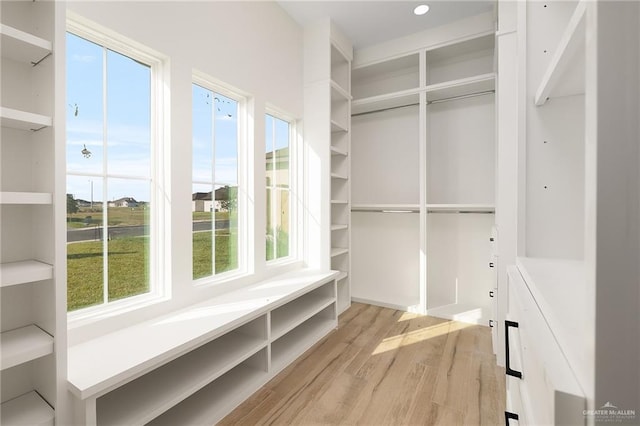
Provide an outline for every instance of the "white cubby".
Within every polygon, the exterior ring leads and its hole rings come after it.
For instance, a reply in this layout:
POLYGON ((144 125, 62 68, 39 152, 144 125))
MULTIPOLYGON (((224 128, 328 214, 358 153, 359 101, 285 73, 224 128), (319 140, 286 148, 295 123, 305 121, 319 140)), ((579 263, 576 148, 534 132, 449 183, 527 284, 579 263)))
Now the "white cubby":
POLYGON ((53 353, 53 337, 35 325, 29 325, 13 330, 5 331, 1 333, 1 366, 2 370, 16 366, 53 353))
POLYGON ((335 326, 333 319, 336 315, 336 307, 334 302, 273 342, 271 345, 272 368, 274 372, 279 372, 308 349, 314 344, 331 329, 335 326))
POLYGON ((266 316, 264 315, 192 351, 140 377, 97 399, 97 414, 100 425, 144 424, 152 420, 178 403, 211 383, 267 346, 266 331, 266 316))
POLYGON ((351 62, 341 51, 335 44, 331 43, 331 80, 336 85, 349 97, 351 82, 351 77, 350 73, 351 67, 351 62))
POLYGON ((306 320, 336 301, 333 287, 333 283, 328 283, 271 312, 271 339, 278 339, 299 325, 306 320))
POLYGON ((420 85, 419 58, 419 54, 415 53, 368 65, 355 67, 352 71, 352 94, 355 99, 361 99, 413 89, 418 89, 420 85))
POLYGON ((426 81, 428 86, 467 78, 486 74, 493 73, 494 59, 494 40, 495 36, 493 31, 481 37, 474 36, 466 40, 447 44, 439 47, 427 49, 426 54, 426 81))
POLYGON ((266 348, 239 364, 211 383, 164 413, 147 424, 152 425, 161 425, 174 426, 178 424, 214 424, 218 421, 250 395, 260 386, 265 383, 269 376, 267 370, 267 352, 266 348))
POLYGON ((43 39, 34 35, 4 24, 0 24, 0 42, 2 46, 2 57, 14 60, 18 62, 24 62, 30 64, 37 63, 51 53, 52 49, 52 45, 51 41, 43 39))
POLYGON ((0 421, 3 425, 10 426, 22 426, 26 425, 43 426, 54 426, 54 411, 51 407, 38 393, 32 391, 18 397, 2 403, 0 410, 0 421))

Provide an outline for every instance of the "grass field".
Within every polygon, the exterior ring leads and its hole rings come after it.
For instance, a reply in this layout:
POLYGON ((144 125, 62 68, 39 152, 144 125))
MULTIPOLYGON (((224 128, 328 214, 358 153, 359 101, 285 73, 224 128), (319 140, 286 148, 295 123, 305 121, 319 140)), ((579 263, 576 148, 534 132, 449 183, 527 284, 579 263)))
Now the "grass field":
MULTIPOLYGON (((148 237, 126 237, 112 240, 108 242, 109 301, 149 292, 149 273, 146 267, 149 248, 148 237)), ((103 279, 104 273, 102 247, 102 241, 71 243, 67 245, 67 257, 68 279, 67 286, 68 312, 102 303, 103 299, 103 279)), ((237 232, 217 231, 216 246, 216 273, 235 269, 238 265, 236 252, 237 242, 237 232)), ((212 265, 211 246, 211 231, 193 233, 194 278, 200 278, 211 274, 212 265)))
MULTIPOLYGON (((128 226, 143 225, 149 223, 149 209, 141 207, 132 208, 118 207, 108 208, 108 226, 128 226)), ((67 228, 80 228, 97 225, 101 225, 103 220, 103 212, 101 208, 94 208, 93 211, 89 208, 82 207, 77 213, 67 214, 67 228)), ((193 212, 193 220, 211 220, 212 216, 211 212, 193 212)), ((216 220, 225 220, 229 218, 229 212, 216 212, 215 215, 216 220)))

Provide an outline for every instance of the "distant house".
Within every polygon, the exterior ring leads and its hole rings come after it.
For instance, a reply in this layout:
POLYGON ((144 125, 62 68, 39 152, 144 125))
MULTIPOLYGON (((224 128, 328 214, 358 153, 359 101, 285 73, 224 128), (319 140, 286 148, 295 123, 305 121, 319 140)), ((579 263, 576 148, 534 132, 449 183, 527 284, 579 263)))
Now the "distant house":
POLYGON ((108 202, 108 207, 138 207, 139 203, 134 198, 130 197, 124 197, 119 199, 108 202))
POLYGON ((223 210, 223 202, 229 199, 229 187, 224 186, 215 190, 215 200, 212 200, 212 192, 197 192, 192 194, 192 211, 197 212, 217 212, 223 210))

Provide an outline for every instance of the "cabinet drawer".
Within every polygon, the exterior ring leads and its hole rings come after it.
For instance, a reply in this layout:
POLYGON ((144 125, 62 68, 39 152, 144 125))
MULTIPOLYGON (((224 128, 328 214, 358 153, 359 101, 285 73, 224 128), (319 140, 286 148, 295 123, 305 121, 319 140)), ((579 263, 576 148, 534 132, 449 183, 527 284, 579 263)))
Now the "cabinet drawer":
POLYGON ((520 383, 521 409, 524 416, 519 420, 520 425, 584 424, 585 399, 572 370, 546 321, 516 267, 511 267, 508 271, 508 281, 509 289, 507 318, 517 324, 517 328, 511 327, 509 331, 510 349, 509 360, 511 368, 522 373, 521 380, 511 376, 508 381, 516 381, 520 383))

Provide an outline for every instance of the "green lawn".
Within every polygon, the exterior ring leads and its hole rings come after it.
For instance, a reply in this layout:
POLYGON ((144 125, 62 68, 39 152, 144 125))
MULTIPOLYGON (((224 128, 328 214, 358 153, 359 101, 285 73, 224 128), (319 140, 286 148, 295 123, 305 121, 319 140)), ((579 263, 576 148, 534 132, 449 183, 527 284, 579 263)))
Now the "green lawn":
MULTIPOLYGON (((120 207, 108 208, 108 226, 131 226, 148 224, 149 220, 149 209, 141 207, 132 208, 120 207)), ((103 217, 103 212, 101 207, 92 209, 83 206, 77 213, 67 214, 67 228, 81 228, 89 226, 102 225, 103 217)), ((193 221, 200 221, 211 220, 212 216, 211 212, 192 212, 193 221)), ((229 219, 229 212, 215 212, 215 220, 224 220, 229 219)))
MULTIPOLYGON (((67 244, 67 257, 68 279, 67 286, 68 312, 102 303, 103 295, 103 258, 101 241, 83 242, 67 244)), ((145 265, 148 252, 148 237, 127 237, 109 241, 108 259, 109 271, 109 301, 149 292, 148 273, 145 265)), ((216 245, 216 269, 218 273, 238 268, 237 254, 237 233, 225 231, 217 232, 216 245)), ((193 233, 194 249, 194 278, 200 278, 211 274, 211 231, 193 233)))

